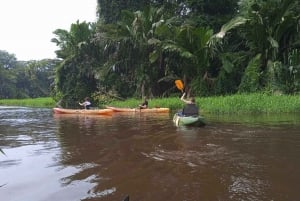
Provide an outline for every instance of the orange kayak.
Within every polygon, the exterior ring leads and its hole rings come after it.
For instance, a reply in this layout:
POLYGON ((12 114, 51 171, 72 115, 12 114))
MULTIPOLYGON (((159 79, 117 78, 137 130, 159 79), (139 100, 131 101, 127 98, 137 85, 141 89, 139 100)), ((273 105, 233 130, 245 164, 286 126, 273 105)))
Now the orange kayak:
POLYGON ((82 109, 71 109, 57 108, 53 108, 54 113, 57 114, 74 114, 91 115, 112 115, 113 111, 114 110, 108 109, 88 109, 90 110, 82 109))
POLYGON ((149 108, 145 109, 133 108, 119 108, 110 106, 106 106, 107 109, 110 109, 114 111, 115 112, 133 112, 150 113, 169 113, 169 108, 149 108))

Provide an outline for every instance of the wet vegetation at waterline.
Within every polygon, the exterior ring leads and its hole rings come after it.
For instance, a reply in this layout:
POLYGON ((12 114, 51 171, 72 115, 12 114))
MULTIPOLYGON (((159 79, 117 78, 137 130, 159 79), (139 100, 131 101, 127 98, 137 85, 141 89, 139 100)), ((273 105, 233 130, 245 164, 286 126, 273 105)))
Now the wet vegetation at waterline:
POLYGON ((204 112, 215 113, 291 113, 300 112, 300 95, 270 95, 259 93, 245 95, 239 94, 228 96, 216 97, 200 98, 199 101, 200 106, 204 112))
MULTIPOLYGON (((249 113, 295 113, 300 112, 300 95, 270 95, 262 93, 253 93, 251 94, 239 94, 227 96, 205 97, 196 97, 196 102, 200 109, 201 113, 212 113, 216 114, 235 113, 241 113, 245 114, 249 113)), ((0 105, 11 106, 40 107, 44 107, 48 108, 55 107, 56 103, 51 97, 47 98, 23 99, 4 99, 0 100, 0 105)), ((183 107, 184 103, 180 101, 179 96, 178 97, 160 98, 149 99, 149 108, 160 107, 167 107, 173 110, 177 110, 183 107)), ((136 99, 132 98, 124 101, 117 101, 107 102, 106 106, 107 105, 118 107, 135 108, 141 103, 142 99, 136 99)), ((98 108, 104 108, 106 105, 98 105, 98 108)))

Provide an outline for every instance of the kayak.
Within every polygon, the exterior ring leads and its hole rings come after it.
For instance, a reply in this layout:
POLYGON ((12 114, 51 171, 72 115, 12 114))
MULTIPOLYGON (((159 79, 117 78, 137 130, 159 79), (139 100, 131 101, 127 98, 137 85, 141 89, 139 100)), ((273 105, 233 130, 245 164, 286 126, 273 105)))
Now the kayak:
POLYGON ((71 109, 57 108, 53 108, 54 113, 57 114, 75 114, 92 115, 112 115, 113 111, 110 109, 88 109, 90 110, 84 109, 71 109))
POLYGON ((74 118, 77 119, 97 119, 97 120, 101 119, 105 120, 110 119, 112 119, 113 115, 104 115, 86 114, 83 115, 79 113, 80 114, 70 114, 58 113, 54 113, 53 115, 54 119, 61 120, 65 120, 66 118, 66 120, 74 118))
POLYGON ((114 111, 115 112, 133 112, 150 113, 169 113, 169 108, 149 108, 145 109, 133 108, 119 108, 110 106, 106 106, 107 109, 110 109, 114 111))
POLYGON ((200 115, 196 116, 183 116, 176 112, 173 118, 173 122, 174 122, 176 126, 197 126, 199 127, 204 126, 206 125, 204 117, 200 115))
POLYGON ((88 109, 90 110, 84 109, 71 109, 57 108, 53 108, 54 113, 57 114, 74 114, 91 115, 112 115, 113 111, 114 110, 108 109, 88 109))

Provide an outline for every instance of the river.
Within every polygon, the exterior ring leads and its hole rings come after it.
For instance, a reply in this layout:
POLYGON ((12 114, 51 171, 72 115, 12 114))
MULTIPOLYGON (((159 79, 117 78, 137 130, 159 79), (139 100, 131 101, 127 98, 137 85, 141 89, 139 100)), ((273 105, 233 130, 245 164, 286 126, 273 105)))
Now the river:
POLYGON ((233 115, 206 116, 207 123, 205 127, 198 128, 176 127, 172 121, 172 114, 161 115, 131 114, 117 114, 109 116, 54 115, 50 109, 46 109, 19 107, 6 107, 0 106, 0 147, 5 154, 0 153, 0 200, 11 201, 99 201, 122 201, 128 194, 131 201, 233 201, 237 200, 252 201, 295 201, 300 199, 300 114, 260 115, 243 116, 233 115))

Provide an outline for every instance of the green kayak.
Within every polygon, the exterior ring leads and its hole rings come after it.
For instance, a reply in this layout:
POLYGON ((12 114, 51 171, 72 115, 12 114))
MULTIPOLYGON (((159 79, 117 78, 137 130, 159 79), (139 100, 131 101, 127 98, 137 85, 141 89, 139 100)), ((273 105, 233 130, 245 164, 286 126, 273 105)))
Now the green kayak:
POLYGON ((199 115, 197 116, 183 116, 176 112, 173 118, 173 122, 174 122, 176 126, 196 126, 201 127, 199 126, 204 126, 206 125, 204 117, 199 115))

